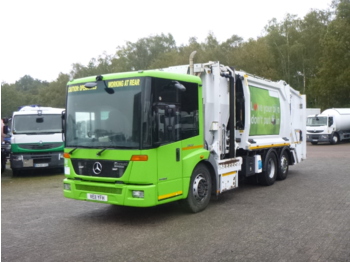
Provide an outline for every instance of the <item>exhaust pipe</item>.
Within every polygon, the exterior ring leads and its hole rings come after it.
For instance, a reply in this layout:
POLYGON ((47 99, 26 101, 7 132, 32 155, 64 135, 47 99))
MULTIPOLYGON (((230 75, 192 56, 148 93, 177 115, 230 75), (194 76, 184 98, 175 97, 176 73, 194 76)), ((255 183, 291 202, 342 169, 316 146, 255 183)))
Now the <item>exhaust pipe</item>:
POLYGON ((193 51, 190 55, 189 61, 190 69, 190 75, 194 75, 194 66, 193 59, 197 51, 193 51))

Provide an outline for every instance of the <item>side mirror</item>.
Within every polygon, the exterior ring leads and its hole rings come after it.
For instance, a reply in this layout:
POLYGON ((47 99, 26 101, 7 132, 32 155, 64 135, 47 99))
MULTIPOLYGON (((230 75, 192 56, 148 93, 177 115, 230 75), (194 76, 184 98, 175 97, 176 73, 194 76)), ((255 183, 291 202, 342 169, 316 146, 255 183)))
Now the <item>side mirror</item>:
POLYGON ((186 87, 177 81, 172 81, 172 83, 176 89, 177 89, 182 92, 185 92, 186 91, 186 87))
POLYGON ((328 125, 329 127, 333 125, 333 117, 329 117, 329 121, 328 125))
POLYGON ((4 124, 8 124, 8 123, 10 119, 6 118, 4 118, 2 119, 4 124))
POLYGON ((65 137, 64 133, 65 135, 66 124, 65 115, 65 111, 62 111, 61 116, 62 133, 62 140, 65 141, 65 137))
POLYGON ((7 126, 3 126, 3 130, 1 131, 5 134, 8 134, 9 132, 9 127, 7 126))

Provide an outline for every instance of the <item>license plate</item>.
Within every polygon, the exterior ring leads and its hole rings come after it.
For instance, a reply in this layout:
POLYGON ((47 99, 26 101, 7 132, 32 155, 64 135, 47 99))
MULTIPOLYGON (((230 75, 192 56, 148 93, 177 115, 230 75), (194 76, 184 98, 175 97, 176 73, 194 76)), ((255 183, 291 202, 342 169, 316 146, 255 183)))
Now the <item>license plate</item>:
POLYGON ((37 164, 34 164, 34 167, 46 167, 50 164, 46 163, 41 163, 37 164))
POLYGON ((23 167, 33 167, 33 159, 24 159, 23 162, 23 167))
POLYGON ((104 201, 108 201, 108 199, 107 195, 103 195, 95 194, 87 193, 87 199, 91 200, 104 201))

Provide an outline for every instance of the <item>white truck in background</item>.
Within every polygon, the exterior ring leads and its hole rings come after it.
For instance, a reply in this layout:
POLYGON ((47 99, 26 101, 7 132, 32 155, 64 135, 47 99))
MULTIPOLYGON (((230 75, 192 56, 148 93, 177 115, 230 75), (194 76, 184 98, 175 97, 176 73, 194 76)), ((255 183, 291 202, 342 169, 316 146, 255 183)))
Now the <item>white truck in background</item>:
POLYGON ((63 156, 63 150, 64 148, 62 136, 62 128, 61 117, 63 108, 42 107, 35 105, 30 106, 23 106, 17 111, 13 113, 12 120, 12 128, 10 162, 11 167, 14 176, 18 175, 21 170, 28 170, 36 168, 63 168, 64 163, 63 156))
POLYGON ((334 108, 323 111, 321 114, 309 115, 307 119, 307 142, 311 142, 314 146, 320 142, 328 142, 334 144, 344 140, 350 140, 350 108, 334 108))
POLYGON ((307 121, 307 117, 310 115, 314 115, 319 114, 321 113, 321 109, 319 108, 306 108, 306 119, 307 121))

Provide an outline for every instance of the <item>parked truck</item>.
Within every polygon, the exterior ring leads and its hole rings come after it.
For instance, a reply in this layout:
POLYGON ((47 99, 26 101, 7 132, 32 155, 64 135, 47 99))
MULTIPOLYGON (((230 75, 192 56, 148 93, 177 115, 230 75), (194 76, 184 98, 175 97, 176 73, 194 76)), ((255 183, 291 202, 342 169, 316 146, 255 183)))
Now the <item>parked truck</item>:
POLYGON ((321 113, 321 109, 319 108, 306 108, 306 119, 307 121, 307 117, 310 115, 314 115, 319 114, 321 113))
POLYGON ((306 158, 305 121, 305 102, 306 98, 283 81, 275 82, 247 74, 216 62, 193 64, 191 57, 189 65, 169 67, 160 70, 138 71, 101 75, 72 80, 67 85, 67 105, 63 123, 65 131, 65 178, 63 182, 64 197, 80 200, 119 205, 139 207, 148 207, 178 201, 191 212, 199 212, 206 208, 212 195, 217 196, 229 190, 237 188, 242 179, 251 178, 263 185, 273 185, 276 179, 282 180, 287 177, 289 166, 299 163, 306 158))
POLYGON ((9 155, 10 149, 11 148, 10 144, 6 139, 7 136, 9 132, 9 129, 7 125, 6 124, 8 123, 8 119, 7 118, 3 118, 2 120, 1 118, 1 173, 3 173, 5 171, 6 167, 7 159, 9 155))
POLYGON ((311 142, 314 146, 320 142, 328 142, 332 144, 336 144, 341 141, 346 140, 350 140, 350 108, 334 108, 323 111, 321 114, 309 115, 307 119, 307 142, 311 142))
POLYGON ((12 119, 10 164, 14 177, 24 170, 32 170, 36 168, 60 168, 63 170, 64 163, 63 156, 64 145, 63 144, 61 118, 62 113, 65 109, 61 108, 43 107, 35 105, 31 106, 23 106, 17 111, 13 113, 12 119))

